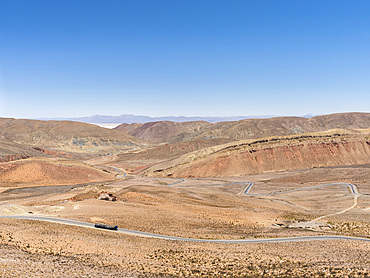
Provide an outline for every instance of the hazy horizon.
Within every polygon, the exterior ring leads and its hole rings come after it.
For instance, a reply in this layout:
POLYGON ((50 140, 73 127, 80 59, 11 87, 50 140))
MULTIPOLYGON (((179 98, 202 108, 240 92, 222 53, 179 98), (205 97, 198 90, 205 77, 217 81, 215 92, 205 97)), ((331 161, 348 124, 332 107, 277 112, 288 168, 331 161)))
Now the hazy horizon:
MULTIPOLYGON (((11 117, 0 116, 0 118, 30 119, 31 120, 69 120, 78 121, 79 119, 98 118, 96 117, 107 118, 132 117, 141 118, 139 117, 156 119, 165 118, 226 118, 224 119, 231 118, 243 118, 247 119, 254 118, 262 118, 285 117, 300 117, 307 118, 325 115, 335 114, 352 113, 370 113, 370 112, 366 111, 340 111, 338 112, 331 113, 315 114, 309 113, 297 115, 290 114, 278 115, 269 115, 265 114, 257 115, 231 115, 227 116, 223 115, 207 115, 203 116, 197 115, 161 115, 155 116, 151 115, 127 114, 112 115, 106 114, 105 115, 101 114, 86 115, 82 116, 70 117, 66 116, 54 117, 19 117, 9 116, 11 117)), ((111 122, 105 121, 105 123, 116 123, 115 121, 111 122)), ((98 120, 97 123, 101 123, 98 120)))
MULTIPOLYGON (((226 122, 238 121, 248 119, 259 119, 282 118, 296 117, 301 118, 311 118, 319 116, 331 115, 336 114, 348 114, 346 113, 338 113, 314 115, 314 114, 309 113, 304 115, 266 115, 222 116, 173 116, 169 115, 165 116, 160 116, 152 117, 154 116, 144 115, 124 114, 113 116, 115 115, 96 115, 81 117, 62 117, 40 118, 14 118, 17 119, 42 120, 43 121, 71 121, 87 123, 94 124, 100 126, 109 128, 113 128, 121 124, 125 123, 129 124, 136 123, 144 123, 165 121, 176 122, 181 123, 181 122, 204 121, 211 123, 226 122)), ((369 113, 367 112, 347 112, 350 113, 369 113)))

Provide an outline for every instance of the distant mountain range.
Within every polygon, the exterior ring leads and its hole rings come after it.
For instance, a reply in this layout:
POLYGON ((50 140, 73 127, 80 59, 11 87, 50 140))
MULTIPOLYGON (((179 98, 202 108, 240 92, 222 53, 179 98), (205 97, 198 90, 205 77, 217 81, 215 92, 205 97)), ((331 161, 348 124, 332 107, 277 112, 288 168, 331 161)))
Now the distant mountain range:
MULTIPOLYGON (((118 116, 96 115, 91 116, 87 117, 67 118, 44 118, 39 120, 60 120, 75 121, 87 123, 101 123, 99 124, 108 123, 115 123, 120 124, 125 123, 129 124, 134 123, 142 123, 164 121, 180 122, 199 121, 206 121, 212 123, 222 122, 229 121, 237 121, 245 119, 250 119, 257 118, 261 119, 274 117, 274 115, 256 116, 244 116, 206 117, 196 116, 192 117, 184 116, 170 116, 154 117, 137 115, 127 114, 123 114, 118 116)), ((309 118, 315 115, 308 114, 302 117, 309 118)))
POLYGON ((164 121, 145 123, 136 123, 130 124, 124 123, 114 128, 115 129, 143 140, 158 143, 168 143, 181 142, 195 140, 227 139, 238 140, 253 139, 274 136, 282 136, 305 133, 320 132, 332 129, 365 129, 370 128, 370 113, 338 113, 307 118, 301 117, 278 117, 259 119, 246 119, 246 120, 211 123, 204 121, 183 122, 181 123, 164 121))

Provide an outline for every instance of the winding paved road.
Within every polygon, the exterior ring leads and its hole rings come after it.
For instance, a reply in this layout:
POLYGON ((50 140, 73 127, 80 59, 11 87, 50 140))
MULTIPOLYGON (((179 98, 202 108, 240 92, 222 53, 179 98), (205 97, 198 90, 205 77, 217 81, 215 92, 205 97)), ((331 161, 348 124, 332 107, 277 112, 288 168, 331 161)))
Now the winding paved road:
POLYGON ((166 185, 169 187, 171 187, 175 185, 180 183, 185 182, 185 179, 179 178, 174 178, 172 179, 177 179, 178 181, 171 184, 166 185))
POLYGON ((124 175, 122 176, 125 177, 127 176, 127 174, 121 171, 115 167, 113 167, 116 171, 124 175))
POLYGON ((259 194, 255 194, 249 193, 254 184, 254 183, 250 182, 246 182, 249 184, 244 188, 243 193, 247 195, 258 196, 270 196, 280 194, 291 193, 291 192, 308 190, 320 188, 333 186, 344 185, 348 186, 349 189, 354 198, 354 200, 353 205, 345 209, 338 212, 326 215, 321 216, 312 220, 307 222, 315 222, 327 217, 341 214, 346 212, 356 207, 358 203, 358 197, 363 194, 358 193, 358 189, 356 185, 347 183, 334 183, 316 186, 312 187, 308 187, 290 190, 276 192, 270 193, 259 194))
POLYGON ((317 186, 309 187, 302 188, 289 190, 283 191, 274 192, 270 193, 256 194, 249 193, 254 184, 255 183, 249 182, 244 182, 248 184, 245 188, 244 190, 244 194, 248 195, 257 196, 270 196, 280 194, 284 194, 293 192, 298 191, 302 191, 307 190, 320 188, 333 186, 344 185, 348 186, 352 194, 360 196, 356 185, 347 183, 334 183, 321 185, 317 186))
MULTIPOLYGON (((307 241, 330 240, 354 240, 370 242, 370 238, 366 238, 345 236, 334 236, 336 235, 328 236, 304 236, 296 237, 274 238, 243 239, 237 240, 200 239, 194 238, 188 238, 171 236, 126 229, 120 228, 116 231, 110 231, 143 237, 167 240, 195 242, 212 243, 231 243, 235 244, 240 243, 267 243, 288 242, 307 241)), ((351 209, 357 205, 357 197, 361 195, 358 191, 357 186, 350 184, 337 183, 297 189, 264 194, 253 194, 249 193, 255 183, 249 182, 232 182, 234 183, 206 185, 209 186, 222 186, 236 184, 247 184, 247 185, 242 192, 247 195, 260 196, 264 196, 273 195, 318 188, 337 185, 346 185, 350 188, 351 193, 355 195, 355 203, 353 206, 333 215, 342 213, 351 209)), ((32 215, 33 216, 25 215, 17 215, 13 216, 0 216, 0 218, 20 219, 24 220, 43 221, 61 224, 70 225, 88 228, 96 229, 93 223, 53 217, 40 216, 32 215)), ((173 178, 179 180, 166 186, 171 187, 185 181, 185 179, 179 178, 173 178)), ((113 167, 117 172, 122 173, 124 177, 128 175, 115 167, 113 167)), ((312 221, 321 219, 330 215, 323 216, 313 220, 312 221)))
MULTIPOLYGON (((248 239, 232 240, 203 239, 189 238, 171 236, 156 234, 120 228, 116 231, 109 231, 111 232, 116 232, 136 236, 144 237, 167 240, 180 241, 196 242, 209 243, 225 243, 229 244, 246 243, 266 243, 289 242, 307 241, 330 240, 354 240, 370 242, 370 238, 366 238, 343 236, 305 236, 297 237, 275 238, 248 239)), ((41 216, 0 216, 0 218, 6 218, 28 220, 44 221, 49 222, 61 224, 77 226, 96 229, 93 223, 72 220, 60 218, 47 217, 41 216)), ((103 230, 108 231, 110 230, 103 230)))

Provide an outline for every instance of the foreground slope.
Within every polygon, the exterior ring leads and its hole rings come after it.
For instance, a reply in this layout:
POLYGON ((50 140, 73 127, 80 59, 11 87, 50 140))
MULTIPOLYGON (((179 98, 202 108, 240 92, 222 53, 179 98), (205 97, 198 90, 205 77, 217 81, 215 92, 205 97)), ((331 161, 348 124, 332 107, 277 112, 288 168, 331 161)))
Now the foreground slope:
POLYGON ((273 136, 280 136, 323 131, 337 128, 346 129, 359 129, 370 128, 370 113, 339 113, 308 118, 292 117, 280 117, 265 119, 250 119, 238 121, 222 122, 213 124, 206 122, 191 122, 185 123, 163 122, 155 122, 143 124, 122 124, 115 129, 125 132, 138 138, 159 143, 164 142, 176 142, 187 141, 195 139, 208 139, 223 138, 236 140, 240 140, 273 136))
MULTIPOLYGON (((17 189, 21 199, 13 195, 2 193, 0 212, 10 215, 21 213, 25 216, 40 216, 57 217, 92 223, 105 223, 127 229, 159 234, 204 239, 230 239, 267 238, 328 235, 356 236, 366 238, 369 234, 369 195, 360 195, 358 207, 328 219, 331 228, 324 223, 318 230, 281 227, 275 223, 286 225, 334 213, 352 205, 354 197, 346 186, 341 185, 317 188, 313 190, 300 190, 312 186, 310 175, 320 182, 322 177, 329 177, 328 183, 334 183, 341 179, 348 179, 346 171, 350 171, 352 176, 348 182, 357 183, 359 174, 363 180, 358 187, 361 193, 369 192, 369 168, 353 166, 349 167, 327 168, 328 173, 335 170, 331 175, 317 173, 323 169, 262 174, 248 177, 207 179, 189 179, 177 186, 168 186, 174 180, 153 178, 130 178, 98 186, 94 185, 60 191, 50 196, 47 186, 37 196, 27 188, 17 189), (282 192, 295 188, 295 192, 269 196, 255 196, 240 194, 242 187, 234 181, 254 181, 253 193, 282 192), (109 202, 95 199, 102 190, 113 193, 119 198, 119 202, 109 202), (297 183, 293 184, 279 179, 297 179, 297 183), (308 178, 307 184, 302 184, 301 178, 308 178)), ((256 277, 266 274, 279 277, 368 277, 370 243, 365 241, 343 240, 300 242, 232 244, 205 242, 186 242, 143 237, 97 229, 46 222, 15 219, 0 218, 0 251, 4 258, 0 263, 0 276, 31 277, 39 273, 48 277, 94 276, 133 277, 256 277)))
POLYGON ((143 174, 151 176, 196 177, 208 177, 237 176, 255 174, 266 172, 331 166, 365 164, 370 163, 370 135, 369 130, 354 132, 349 132, 341 130, 335 130, 327 132, 279 137, 274 137, 255 140, 248 140, 240 141, 208 148, 193 152, 173 160, 156 165, 146 170, 143 174))

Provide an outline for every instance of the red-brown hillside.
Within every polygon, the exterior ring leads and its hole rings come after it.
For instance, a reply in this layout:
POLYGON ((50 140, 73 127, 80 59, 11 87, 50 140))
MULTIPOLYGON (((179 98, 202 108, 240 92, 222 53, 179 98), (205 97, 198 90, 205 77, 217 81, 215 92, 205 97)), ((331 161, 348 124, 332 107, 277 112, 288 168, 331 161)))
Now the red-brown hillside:
POLYGON ((2 187, 24 186, 47 185, 64 185, 85 183, 109 180, 115 179, 114 175, 111 174, 85 164, 73 161, 64 160, 60 159, 32 158, 16 161, 14 162, 0 163, 0 183, 2 187))
POLYGON ((195 177, 236 176, 255 174, 272 171, 277 171, 341 165, 346 165, 365 164, 370 163, 370 135, 368 130, 366 133, 348 133, 335 131, 320 134, 298 135, 283 137, 275 137, 255 140, 239 141, 232 143, 209 148, 190 153, 174 160, 154 166, 147 170, 144 174, 152 176, 195 177))

